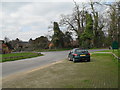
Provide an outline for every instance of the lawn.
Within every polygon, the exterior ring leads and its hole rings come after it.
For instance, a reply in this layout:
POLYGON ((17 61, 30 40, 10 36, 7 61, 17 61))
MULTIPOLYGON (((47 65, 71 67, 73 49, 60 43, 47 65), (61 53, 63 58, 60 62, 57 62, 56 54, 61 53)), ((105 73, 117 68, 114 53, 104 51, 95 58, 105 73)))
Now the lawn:
POLYGON ((57 49, 42 49, 38 50, 40 49, 34 51, 40 52, 44 52, 55 51, 62 51, 71 50, 73 48, 61 48, 57 49))
POLYGON ((0 62, 2 62, 2 55, 0 53, 0 62))
POLYGON ((109 50, 97 51, 95 52, 113 52, 115 54, 120 57, 120 49, 117 50, 117 49, 113 50, 109 50))
POLYGON ((0 55, 2 56, 2 61, 0 62, 13 61, 23 59, 35 57, 40 56, 44 56, 42 54, 30 52, 26 52, 22 53, 23 52, 19 53, 14 53, 4 54, 0 55))
MULTIPOLYGON (((59 48, 55 49, 42 49, 38 50, 40 49, 34 51, 40 52, 44 52, 53 51, 61 51, 72 50, 74 48, 59 48)), ((99 49, 107 49, 105 48, 93 48, 91 49, 88 50, 99 49)))
POLYGON ((64 60, 63 62, 50 66, 46 68, 41 69, 33 72, 27 73, 18 77, 14 78, 14 75, 12 79, 11 78, 3 79, 3 88, 117 88, 118 86, 118 60, 117 60, 110 54, 92 54, 91 61, 92 62, 83 62, 73 63, 72 61, 64 60))

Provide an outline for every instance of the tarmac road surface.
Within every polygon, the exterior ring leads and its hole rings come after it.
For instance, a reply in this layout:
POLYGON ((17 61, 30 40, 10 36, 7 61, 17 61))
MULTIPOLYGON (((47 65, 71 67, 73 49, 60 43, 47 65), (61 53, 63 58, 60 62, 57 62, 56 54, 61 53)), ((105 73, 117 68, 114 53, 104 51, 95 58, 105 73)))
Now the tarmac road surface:
MULTIPOLYGON (((52 52, 43 52, 41 53, 45 55, 43 56, 37 57, 26 59, 25 59, 14 61, 7 62, 1 63, 0 64, 2 64, 2 77, 4 77, 15 74, 16 73, 18 73, 28 71, 36 68, 41 67, 45 65, 53 63, 61 60, 66 59, 69 52, 70 51, 54 51, 52 52)), ((89 52, 92 52, 97 51, 108 50, 106 49, 95 49, 93 50, 89 50, 89 52)))

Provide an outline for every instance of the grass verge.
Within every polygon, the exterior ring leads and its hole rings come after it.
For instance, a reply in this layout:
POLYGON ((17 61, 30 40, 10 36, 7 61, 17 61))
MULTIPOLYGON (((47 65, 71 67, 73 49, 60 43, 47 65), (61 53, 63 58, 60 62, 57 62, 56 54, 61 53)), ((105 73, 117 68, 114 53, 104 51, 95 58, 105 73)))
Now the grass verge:
POLYGON ((97 51, 95 52, 111 52, 115 54, 119 57, 120 57, 120 49, 117 50, 117 49, 113 50, 109 50, 97 51))
POLYGON ((82 62, 74 63, 70 61, 66 60, 58 64, 53 65, 47 68, 46 68, 29 73, 28 73, 25 75, 20 76, 16 78, 11 79, 3 80, 3 88, 117 88, 118 86, 118 69, 117 64, 118 66, 117 60, 113 59, 114 57, 110 54, 92 54, 91 58, 91 62, 82 62))
POLYGON ((61 48, 57 49, 45 49, 35 50, 35 51, 39 52, 43 52, 56 51, 62 51, 71 50, 73 48, 61 48))
POLYGON ((2 60, 0 62, 13 61, 23 59, 35 57, 39 56, 43 56, 43 54, 38 53, 26 52, 24 53, 14 53, 4 54, 0 55, 2 56, 2 60))

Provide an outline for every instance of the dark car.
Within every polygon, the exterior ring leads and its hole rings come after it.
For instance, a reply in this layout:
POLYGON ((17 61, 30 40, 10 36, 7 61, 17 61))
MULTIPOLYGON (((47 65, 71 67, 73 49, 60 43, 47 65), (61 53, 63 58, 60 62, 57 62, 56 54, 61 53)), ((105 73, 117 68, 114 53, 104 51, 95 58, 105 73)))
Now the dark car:
POLYGON ((76 48, 71 51, 70 52, 68 56, 68 58, 69 60, 74 62, 79 61, 86 61, 90 62, 90 52, 89 54, 88 50, 82 50, 78 48, 76 48))

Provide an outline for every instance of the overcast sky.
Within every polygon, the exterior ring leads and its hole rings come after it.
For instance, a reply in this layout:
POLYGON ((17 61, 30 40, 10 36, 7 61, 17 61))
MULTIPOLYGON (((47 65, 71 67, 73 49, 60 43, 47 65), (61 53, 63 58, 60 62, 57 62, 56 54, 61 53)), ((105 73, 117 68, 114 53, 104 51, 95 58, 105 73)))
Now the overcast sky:
MULTIPOLYGON (((16 1, 16 2, 13 0, 10 2, 7 1, 9 0, 2 0, 2 2, 0 4, 0 21, 3 21, 1 22, 0 23, 0 28, 2 28, 2 35, 0 35, 0 39, 4 39, 5 36, 11 39, 11 40, 14 39, 18 38, 24 41, 28 41, 31 37, 32 38, 34 39, 42 35, 44 35, 48 34, 48 26, 50 25, 51 21, 59 21, 60 15, 63 14, 68 14, 72 13, 74 5, 73 2, 67 2, 69 1, 63 2, 53 2, 55 1, 51 2, 49 0, 45 0, 41 2, 38 2, 38 0, 32 0, 28 2, 28 0, 25 2, 17 2, 17 0, 16 1)), ((108 1, 112 1, 114 0, 110 0, 108 1)))

